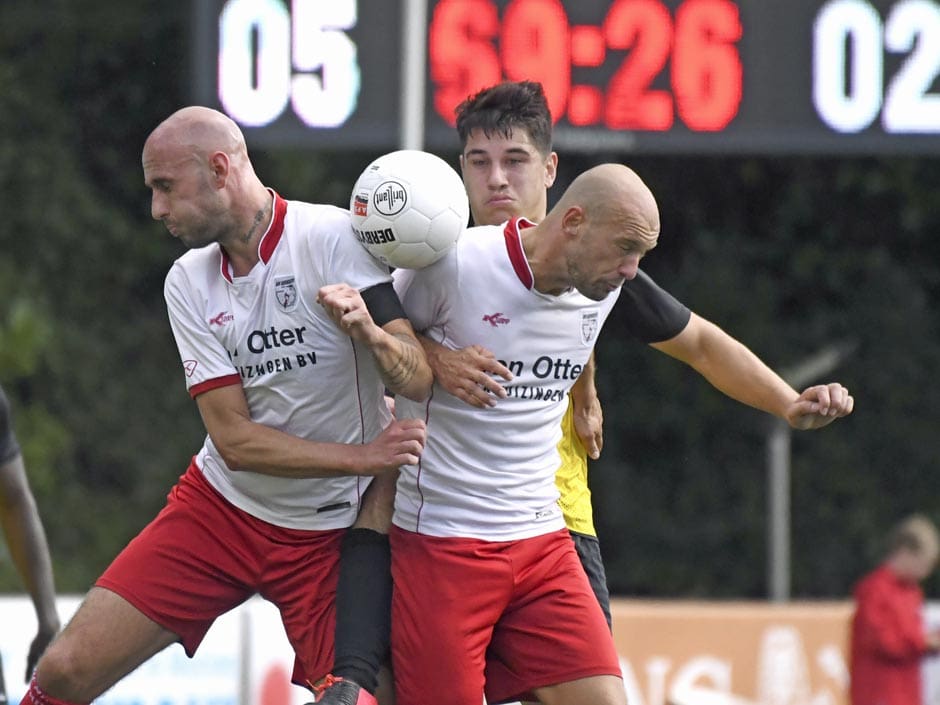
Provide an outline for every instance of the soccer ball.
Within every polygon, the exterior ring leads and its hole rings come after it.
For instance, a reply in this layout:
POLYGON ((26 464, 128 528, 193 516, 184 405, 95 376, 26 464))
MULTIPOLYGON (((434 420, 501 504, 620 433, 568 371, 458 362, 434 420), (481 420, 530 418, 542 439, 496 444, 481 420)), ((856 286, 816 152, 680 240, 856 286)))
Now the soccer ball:
POLYGON ((469 204, 461 178, 443 159, 421 150, 399 150, 381 156, 368 165, 357 180, 349 200, 353 228, 359 240, 372 255, 391 267, 413 269, 425 267, 441 258, 455 243, 468 224, 469 204))

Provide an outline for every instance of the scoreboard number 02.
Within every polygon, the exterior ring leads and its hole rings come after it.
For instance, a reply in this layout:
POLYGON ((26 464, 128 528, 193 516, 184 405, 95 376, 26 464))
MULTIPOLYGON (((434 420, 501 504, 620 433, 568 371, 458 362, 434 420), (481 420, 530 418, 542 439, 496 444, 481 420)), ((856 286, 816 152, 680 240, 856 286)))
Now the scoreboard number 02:
POLYGON ((818 115, 829 127, 842 133, 854 133, 870 128, 880 115, 882 128, 888 133, 940 133, 940 94, 931 93, 931 88, 940 76, 940 5, 930 0, 901 0, 889 8, 883 21, 877 10, 866 0, 830 0, 817 13, 813 29, 813 102, 818 115), (903 58, 896 71, 886 77, 885 54, 899 55, 903 58))

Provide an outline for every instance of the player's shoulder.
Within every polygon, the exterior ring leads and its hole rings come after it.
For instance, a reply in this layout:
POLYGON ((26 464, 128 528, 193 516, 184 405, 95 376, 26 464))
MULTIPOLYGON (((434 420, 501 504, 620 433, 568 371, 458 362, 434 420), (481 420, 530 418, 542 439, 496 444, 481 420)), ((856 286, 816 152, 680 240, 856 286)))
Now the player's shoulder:
POLYGON ((504 246, 505 239, 502 226, 484 225, 467 227, 458 238, 455 249, 458 252, 471 253, 490 250, 497 246, 504 246))
POLYGON ((300 201, 289 201, 285 221, 285 233, 289 239, 299 238, 336 243, 340 245, 350 245, 356 241, 348 209, 328 204, 319 204, 300 201))
POLYGON ((204 276, 208 273, 217 273, 221 271, 222 255, 221 247, 215 242, 200 248, 189 249, 175 260, 168 271, 166 278, 167 282, 180 279, 189 279, 204 276))

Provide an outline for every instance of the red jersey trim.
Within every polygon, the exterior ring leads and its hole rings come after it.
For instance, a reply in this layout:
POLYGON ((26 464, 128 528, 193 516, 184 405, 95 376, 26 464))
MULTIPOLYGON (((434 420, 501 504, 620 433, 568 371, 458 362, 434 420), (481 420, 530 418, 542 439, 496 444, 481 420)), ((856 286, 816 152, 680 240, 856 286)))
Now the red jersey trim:
POLYGON ((198 395, 216 388, 237 384, 241 384, 241 379, 239 375, 234 373, 228 375, 203 381, 190 387, 188 391, 193 400, 198 395))
POLYGON ((509 220, 504 229, 504 233, 508 254, 513 268, 519 279, 528 290, 534 286, 534 277, 525 255, 521 240, 521 230, 534 226, 536 224, 521 217, 509 220))
MULTIPOLYGON (((287 201, 281 197, 271 188, 267 189, 271 193, 274 200, 272 219, 265 233, 259 241, 258 250, 259 257, 262 262, 267 264, 274 252, 283 234, 284 224, 287 208, 287 201)), ((220 248, 221 254, 221 274, 226 281, 232 282, 230 259, 224 248, 220 248)))

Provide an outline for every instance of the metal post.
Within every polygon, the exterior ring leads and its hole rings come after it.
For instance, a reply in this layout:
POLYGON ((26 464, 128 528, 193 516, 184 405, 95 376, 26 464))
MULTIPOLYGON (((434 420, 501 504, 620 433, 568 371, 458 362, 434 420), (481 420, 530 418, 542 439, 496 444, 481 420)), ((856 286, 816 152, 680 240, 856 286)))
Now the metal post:
MULTIPOLYGON (((768 523, 767 532, 768 559, 767 564, 767 583, 769 596, 772 601, 781 602, 790 600, 791 580, 790 526, 791 520, 790 502, 791 480, 791 444, 792 430, 786 422, 776 418, 772 423, 767 438, 768 523)), ((821 349, 795 366, 782 372, 781 376, 796 389, 800 389, 834 370, 858 345, 853 341, 845 341, 821 349)))
POLYGON ((402 33, 402 72, 401 149, 423 149, 424 139, 424 128, 427 6, 426 0, 405 0, 402 33))

